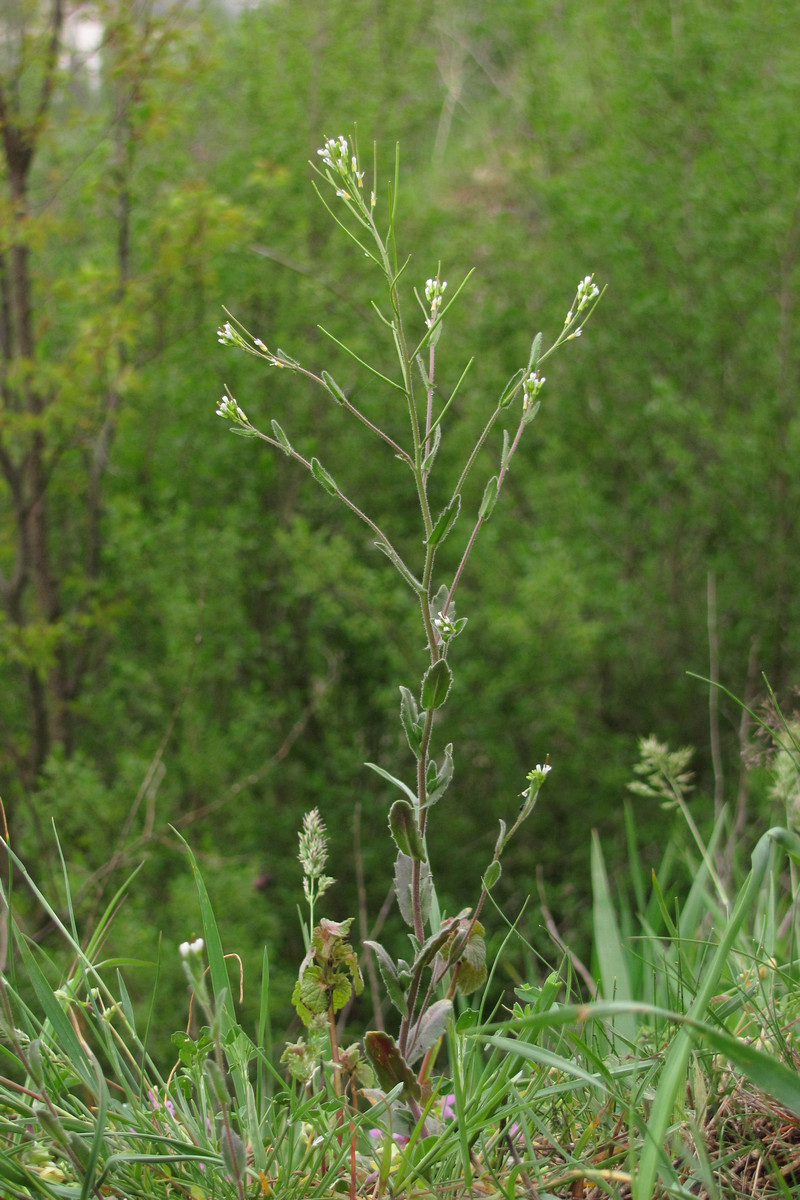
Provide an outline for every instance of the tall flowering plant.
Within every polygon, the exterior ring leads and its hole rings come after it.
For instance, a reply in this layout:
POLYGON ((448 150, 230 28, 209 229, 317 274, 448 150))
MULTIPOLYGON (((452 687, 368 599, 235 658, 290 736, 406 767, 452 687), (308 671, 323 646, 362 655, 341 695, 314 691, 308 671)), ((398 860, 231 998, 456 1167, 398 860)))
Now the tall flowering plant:
MULTIPOLYGON (((377 941, 365 943, 376 956, 387 994, 398 1013, 398 1034, 368 1031, 364 1046, 383 1090, 399 1089, 413 1112, 423 1095, 436 1051, 451 1014, 455 992, 474 992, 486 982, 486 950, 481 916, 487 895, 500 879, 504 849, 531 812, 551 767, 547 759, 529 771, 521 805, 510 827, 501 820, 493 855, 481 878, 476 904, 450 917, 441 917, 426 840, 431 809, 444 797, 454 777, 454 747, 438 736, 440 717, 453 685, 451 645, 464 631, 468 618, 456 615, 456 592, 481 529, 490 519, 524 434, 540 410, 546 360, 564 343, 579 337, 601 294, 591 274, 580 280, 560 332, 546 349, 541 331, 534 337, 528 357, 490 405, 443 508, 437 512, 430 503, 430 483, 455 399, 469 375, 471 359, 449 395, 443 399, 436 382, 437 359, 446 320, 469 280, 469 275, 451 292, 438 271, 412 292, 420 311, 408 316, 402 286, 411 259, 400 256, 396 232, 399 163, 397 159, 386 213, 377 199, 375 177, 367 188, 356 142, 341 136, 326 139, 313 166, 318 194, 331 216, 382 276, 386 310, 375 309, 396 356, 397 370, 393 379, 341 344, 363 369, 392 387, 407 412, 407 437, 398 441, 363 413, 328 371, 313 372, 283 350, 270 348, 231 316, 218 331, 219 342, 262 359, 268 366, 306 377, 325 391, 344 413, 386 444, 407 469, 419 506, 422 548, 418 562, 401 556, 390 533, 342 489, 318 456, 304 457, 276 417, 263 430, 252 423, 230 391, 221 398, 217 411, 238 435, 259 439, 290 458, 368 527, 375 543, 401 576, 418 606, 426 655, 416 684, 400 686, 400 719, 414 767, 405 780, 370 762, 396 795, 387 816, 395 853, 394 886, 399 910, 409 929, 412 952, 408 959, 397 957, 377 941), (485 484, 478 507, 469 514, 461 508, 465 487, 492 432, 502 430, 496 469, 485 484), (461 530, 462 549, 456 570, 442 580, 436 574, 438 551, 445 539, 461 530)), ((313 1032, 323 1019, 331 1030, 333 1011, 361 981, 348 936, 349 922, 313 921, 314 900, 321 894, 321 865, 310 872, 308 817, 300 841, 311 919, 307 938, 308 950, 296 991, 297 1009, 313 1032)), ((302 1042, 291 1047, 288 1062, 312 1071, 315 1057, 302 1042)), ((337 1080, 344 1067, 332 1034, 332 1056, 337 1080)))

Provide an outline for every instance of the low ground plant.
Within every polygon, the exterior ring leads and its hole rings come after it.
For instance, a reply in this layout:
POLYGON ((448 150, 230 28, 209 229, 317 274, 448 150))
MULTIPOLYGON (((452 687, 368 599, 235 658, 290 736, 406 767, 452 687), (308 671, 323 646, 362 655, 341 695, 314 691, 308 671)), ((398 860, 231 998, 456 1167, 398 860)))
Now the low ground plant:
POLYGON ((777 729, 776 781, 788 818, 758 840, 747 875, 719 866, 728 819, 724 807, 707 839, 690 814, 688 755, 645 738, 631 791, 680 812, 686 833, 670 842, 649 880, 640 867, 632 809, 628 821, 634 902, 628 904, 609 883, 598 838, 592 844, 595 958, 587 967, 562 945, 553 970, 536 973, 500 1007, 491 1008, 484 922, 505 920, 492 903, 506 848, 529 816, 551 771, 541 751, 500 826, 472 905, 450 915, 439 906, 428 826, 457 793, 457 754, 446 738, 445 715, 468 619, 455 611, 459 585, 541 401, 546 359, 581 333, 601 294, 591 275, 580 280, 562 327, 548 347, 537 333, 526 361, 488 407, 464 462, 433 488, 439 453, 469 382, 469 362, 446 391, 438 385, 443 334, 470 277, 450 288, 438 268, 413 287, 413 262, 397 246, 399 164, 384 191, 375 165, 368 183, 356 141, 327 138, 314 165, 323 204, 382 280, 374 320, 395 354, 394 375, 338 343, 370 381, 377 401, 359 404, 350 390, 251 333, 230 315, 218 332, 220 342, 315 384, 396 461, 416 496, 421 517, 416 542, 390 531, 340 485, 318 456, 300 449, 304 434, 271 417, 256 425, 229 391, 217 407, 234 432, 283 453, 365 526, 419 610, 421 661, 399 685, 400 718, 408 746, 407 776, 368 763, 385 784, 395 900, 408 934, 400 946, 354 941, 351 916, 322 909, 329 886, 324 804, 305 815, 299 833, 305 950, 293 998, 305 1034, 273 1055, 270 1045, 270 971, 265 948, 257 1027, 244 1029, 236 1017, 241 981, 234 948, 226 945, 191 847, 185 846, 197 888, 201 934, 174 947, 185 969, 188 1000, 169 1065, 153 1060, 148 1021, 159 999, 156 979, 150 1013, 134 1010, 124 976, 144 965, 103 955, 123 887, 88 933, 77 929, 64 867, 65 906, 53 904, 8 844, 9 883, 3 886, 0 1003, 0 1183, 3 1197, 238 1197, 529 1197, 791 1195, 800 1180, 800 1100, 794 1025, 799 1016, 794 877, 783 864, 800 862, 796 819, 798 740, 792 724, 777 729), (390 1016, 350 1042, 342 1020, 370 962, 377 968, 390 1016), (15 916, 15 888, 32 891, 69 957, 70 968, 60 972, 15 916), (444 539, 459 546, 451 567, 441 567, 444 539), (408 418, 404 437, 396 433, 398 406, 408 418), (392 405, 388 425, 374 414, 392 405), (681 889, 679 866, 693 881, 681 889))

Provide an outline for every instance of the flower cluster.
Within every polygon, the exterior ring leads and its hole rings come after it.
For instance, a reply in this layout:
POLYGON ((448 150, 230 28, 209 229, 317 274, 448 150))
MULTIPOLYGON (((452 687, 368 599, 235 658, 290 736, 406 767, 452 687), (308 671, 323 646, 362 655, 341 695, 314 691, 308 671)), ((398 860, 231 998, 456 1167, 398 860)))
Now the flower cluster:
POLYGON ((446 644, 460 634, 467 622, 467 618, 465 617, 454 619, 440 611, 433 619, 432 623, 439 636, 442 643, 446 644))
POLYGON ((523 381, 523 402, 522 411, 524 424, 530 422, 536 415, 540 403, 537 398, 546 381, 546 376, 540 376, 538 370, 530 373, 523 381))
POLYGON ((577 304, 579 312, 583 310, 587 304, 600 295, 598 286, 595 284, 593 275, 588 275, 578 284, 577 295, 577 304))
POLYGON ((223 345, 230 345, 245 348, 244 340, 239 332, 234 328, 230 322, 225 322, 217 331, 218 342, 223 345))
POLYGON ((552 768, 547 759, 543 765, 539 764, 525 775, 529 783, 529 787, 522 793, 523 797, 529 797, 540 789, 552 768))
POLYGON ((326 138, 324 146, 317 151, 318 156, 322 157, 323 163, 327 166, 341 174, 346 174, 350 155, 350 150, 348 142, 344 135, 339 135, 338 138, 326 138))
MULTIPOLYGON (((356 199, 359 190, 363 189, 364 172, 359 169, 359 163, 356 154, 352 153, 348 141, 342 134, 335 138, 326 138, 324 145, 317 152, 327 170, 326 174, 335 187, 337 196, 351 201, 356 199)), ((371 206, 375 204, 374 192, 371 194, 371 206)))
MULTIPOLYGON (((600 295, 600 291, 594 280, 594 275, 590 274, 578 283, 573 306, 567 314, 564 324, 569 325, 573 318, 579 314, 595 299, 600 295)), ((576 337, 580 336, 581 331, 579 328, 571 337, 576 337)))
MULTIPOLYGON (((220 344, 237 348, 266 359, 270 365, 281 367, 291 365, 291 360, 279 357, 272 353, 260 338, 247 333, 247 337, 229 321, 223 324, 217 331, 217 337, 220 344)), ((282 353, 279 349, 278 356, 282 353)))
POLYGON ((327 876, 323 872, 328 856, 326 827, 316 807, 304 815, 302 829, 299 835, 299 850, 298 857, 304 872, 303 886, 306 898, 310 901, 312 889, 317 897, 321 896, 334 881, 331 877, 327 876))
POLYGON ((230 419, 239 424, 249 424, 247 416, 232 396, 228 395, 223 395, 218 404, 216 412, 219 416, 230 419))
POLYGON ((178 948, 180 957, 185 960, 192 958, 199 957, 203 954, 204 946, 204 941, 202 937, 199 937, 191 942, 186 941, 181 943, 178 948))
POLYGON ((440 281, 438 277, 435 279, 430 278, 426 280, 425 295, 430 307, 430 317, 426 319, 426 323, 429 329, 433 326, 438 318, 444 292, 447 287, 447 281, 440 281))

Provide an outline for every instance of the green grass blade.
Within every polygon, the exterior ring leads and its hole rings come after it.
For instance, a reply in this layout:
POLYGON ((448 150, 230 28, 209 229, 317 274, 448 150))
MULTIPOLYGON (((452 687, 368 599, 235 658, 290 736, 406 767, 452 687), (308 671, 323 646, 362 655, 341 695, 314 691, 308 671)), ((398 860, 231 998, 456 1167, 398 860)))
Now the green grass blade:
POLYGON ((71 1063, 89 1089, 94 1092, 96 1082, 93 1066, 84 1047, 29 947, 23 935, 15 930, 18 949, 26 972, 46 1021, 50 1026, 57 1041, 66 1053, 71 1063))
MULTIPOLYGON (((599 966, 602 988, 605 998, 629 1001, 632 997, 631 988, 625 953, 621 940, 598 834, 593 830, 591 849, 591 873, 593 893, 594 944, 599 966)), ((632 1015, 624 1013, 614 1023, 615 1031, 631 1043, 636 1037, 636 1021, 632 1015)))
MULTIPOLYGON (((684 1026, 670 1048, 659 1084, 648 1124, 648 1137, 641 1150, 633 1187, 633 1200, 651 1200, 665 1140, 676 1102, 685 1085, 686 1069, 695 1036, 688 1026, 684 1026)), ((722 939, 701 981, 689 1014, 692 1020, 698 1021, 702 1019, 715 992, 742 924, 755 903, 769 865, 773 845, 777 843, 796 861, 800 859, 800 838, 785 828, 773 827, 758 842, 753 853, 751 873, 740 893, 722 939)))
POLYGON ((229 1032, 233 1023, 231 1016, 232 996, 229 977, 219 930, 207 890, 195 858, 186 840, 175 830, 176 834, 186 848, 199 899, 205 946, 208 957, 210 975, 213 993, 216 998, 226 995, 226 1001, 223 1005, 221 1031, 223 1037, 229 1032))

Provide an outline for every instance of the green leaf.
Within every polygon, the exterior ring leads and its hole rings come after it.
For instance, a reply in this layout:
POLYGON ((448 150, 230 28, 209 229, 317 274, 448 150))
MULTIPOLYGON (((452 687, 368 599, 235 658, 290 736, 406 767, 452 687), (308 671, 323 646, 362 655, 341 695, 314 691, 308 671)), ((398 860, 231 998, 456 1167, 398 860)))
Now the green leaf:
POLYGON ((387 1033, 380 1031, 368 1031, 365 1037, 365 1046, 366 1052, 372 1063, 381 1088, 388 1093, 399 1084, 403 1085, 402 1095, 405 1100, 411 1098, 419 1100, 421 1096, 420 1086, 413 1072, 396 1046, 393 1038, 387 1033))
POLYGON ((440 658, 426 671, 422 681, 421 694, 421 707, 427 710, 436 710, 445 703, 452 683, 452 673, 448 664, 444 658, 440 658))
POLYGON ((479 511, 479 519, 487 521, 490 519, 499 494, 498 485, 498 476, 493 476, 488 482, 485 488, 479 511))
POLYGON ((483 885, 486 891, 490 891, 495 885, 499 879, 502 871, 501 863, 495 859, 489 865, 483 877, 483 885))
POLYGON ((501 470, 505 471, 507 468, 511 444, 510 437, 508 430, 504 429, 503 434, 503 447, 501 455, 501 470))
POLYGON ((512 403, 522 384, 526 372, 521 367, 511 378, 506 385, 500 398, 499 403, 500 408, 507 408, 512 403))
POLYGON ((527 370, 527 374, 535 370, 541 354, 543 335, 541 331, 536 335, 532 344, 527 370))
POLYGON ((447 943, 453 941, 458 928, 449 920, 434 933, 427 938, 416 955, 411 967, 412 974, 416 975, 434 959, 439 952, 443 950, 447 943))
MULTIPOLYGON (((625 1001, 631 1000, 631 988, 625 953, 622 945, 598 834, 593 830, 591 849, 591 872, 593 896, 594 942, 600 968, 601 984, 604 998, 625 1001)), ((635 1017, 623 1015, 615 1024, 615 1028, 623 1037, 633 1040, 636 1034, 635 1017)))
POLYGON ((23 934, 14 928, 18 948, 27 979, 31 985, 44 1015, 51 1026, 60 1046, 66 1052, 71 1065, 92 1093, 96 1083, 90 1058, 77 1036, 70 1020, 60 1003, 30 950, 23 934))
POLYGON ((448 1021, 452 1013, 452 1001, 447 999, 440 999, 423 1012, 418 1021, 411 1029, 408 1040, 408 1061, 413 1064, 445 1034, 448 1021))
POLYGON ((363 945, 372 949, 376 956, 383 981, 391 1001, 403 1017, 408 1017, 408 1007, 405 995, 399 980, 396 966, 388 953, 380 943, 370 940, 364 940, 363 945))
POLYGON ((311 472, 314 477, 329 494, 334 495, 338 495, 338 489, 336 483, 328 472, 324 469, 319 461, 316 457, 312 457, 310 465, 311 472))
POLYGON ((541 401, 537 400, 534 404, 530 405, 523 414, 522 421, 525 426, 529 424, 536 418, 541 406, 541 401))
POLYGON ((417 703, 412 693, 408 688, 401 686, 401 702, 400 717, 411 751, 418 760, 420 756, 423 730, 424 730, 425 714, 420 715, 417 703))
POLYGON ((421 595, 424 590, 421 583, 418 581, 399 555, 389 543, 381 540, 376 540, 374 544, 380 550, 388 557, 403 578, 416 593, 421 595))
MULTIPOLYGON (((394 887, 401 915, 406 924, 413 928, 414 920, 412 893, 413 859, 400 851, 395 862, 394 879, 394 887)), ((430 869, 426 863, 421 863, 420 868, 420 902, 423 924, 427 923, 431 910, 433 895, 432 879, 430 869)))
POLYGON ((758 1089, 777 1100, 800 1118, 800 1078, 796 1069, 790 1069, 779 1061, 772 1054, 759 1050, 753 1045, 732 1036, 717 1028, 703 1024, 700 1028, 703 1039, 708 1042, 715 1051, 726 1056, 735 1067, 749 1078, 758 1089))
POLYGON ((483 925, 476 921, 472 931, 461 953, 457 978, 457 989, 462 994, 469 994, 482 987, 487 978, 486 957, 486 950, 483 925))
POLYGON ((326 389, 339 405, 344 405, 346 401, 346 396, 342 390, 335 382, 328 372, 323 370, 321 374, 321 379, 326 389))
POLYGON ((454 524, 460 512, 461 504, 461 494, 456 494, 438 517, 426 541, 426 545, 431 548, 440 544, 447 535, 454 524))
POLYGON ((292 456, 292 448, 287 436, 277 421, 273 419, 271 422, 271 427, 275 438, 280 444, 286 456, 292 456))
POLYGON ((416 861, 423 862, 427 861, 426 851, 419 829, 414 807, 405 799, 398 799, 392 806, 389 813, 389 825, 392 836, 399 851, 416 861))
MULTIPOLYGON (((173 829, 186 848, 199 898, 205 945, 214 996, 218 999, 231 995, 229 977, 220 935, 213 909, 205 884, 194 856, 187 842, 177 831, 173 829)), ((227 1035, 232 1023, 232 1018, 227 1005, 223 1001, 221 1016, 222 1023, 221 1028, 223 1036, 227 1035)))
POLYGON ((440 445, 442 434, 441 425, 437 424, 433 432, 433 443, 422 463, 421 472, 423 476, 427 475, 430 471, 440 445))
POLYGON ((480 1011, 468 1008, 463 1010, 460 1014, 456 1022, 456 1033, 460 1034, 467 1030, 476 1026, 480 1018, 480 1011))
POLYGON ((413 905, 411 892, 412 884, 412 875, 413 861, 409 856, 399 852, 395 862, 394 881, 394 887, 399 909, 402 917, 406 924, 413 927, 414 923, 413 905))
POLYGON ((366 762, 365 765, 374 771, 383 778, 403 791, 412 803, 416 806, 417 798, 414 792, 401 780, 391 774, 383 768, 378 765, 371 762, 366 762))
POLYGON ((428 766, 433 768, 433 782, 428 784, 425 807, 430 807, 439 800, 447 789, 452 780, 454 771, 453 756, 453 746, 450 742, 445 748, 442 765, 438 769, 432 759, 428 766))

